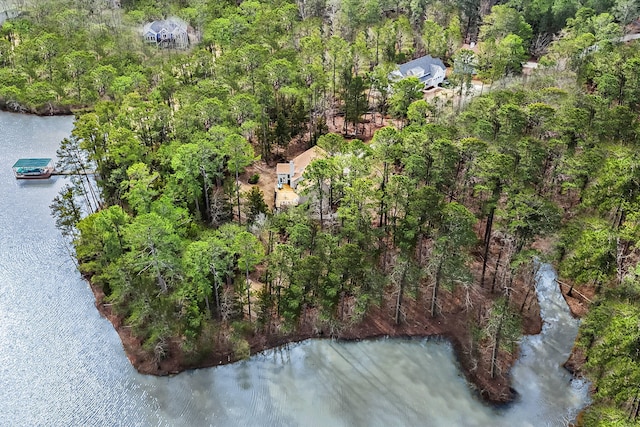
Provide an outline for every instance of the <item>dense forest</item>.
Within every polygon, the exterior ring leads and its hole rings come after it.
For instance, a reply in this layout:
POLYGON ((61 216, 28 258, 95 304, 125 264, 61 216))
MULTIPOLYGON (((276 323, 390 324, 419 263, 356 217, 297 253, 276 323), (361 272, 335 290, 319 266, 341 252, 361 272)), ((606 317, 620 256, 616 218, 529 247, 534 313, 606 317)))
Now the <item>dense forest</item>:
POLYGON ((594 402, 581 419, 585 425, 636 425, 640 411, 640 274, 637 245, 640 222, 640 157, 637 152, 640 105, 640 45, 618 41, 640 10, 633 0, 517 2, 396 0, 285 0, 236 2, 187 0, 173 2, 78 0, 70 3, 48 0, 19 5, 25 12, 0 28, 0 106, 10 110, 44 113, 75 113, 75 129, 58 150, 59 168, 81 172, 95 169, 96 180, 78 174, 51 204, 58 227, 73 243, 80 268, 153 366, 179 357, 183 367, 197 366, 214 353, 235 361, 264 346, 312 336, 348 337, 374 319, 418 335, 410 326, 460 321, 466 327, 456 343, 468 371, 482 372, 488 382, 509 380, 501 358, 509 357, 535 309, 533 283, 537 259, 553 261, 572 292, 595 295, 576 343, 585 360, 582 370, 593 383, 594 402), (316 144, 324 153, 304 171, 304 203, 274 212, 266 202, 255 164, 265 170, 316 144), (418 79, 389 80, 394 66, 427 53, 450 65, 448 97, 425 98, 418 79), (160 49, 143 41, 140 31, 144 22, 176 15, 190 24, 193 42, 188 50, 160 49), (538 58, 537 73, 521 77, 523 62, 538 58), (478 97, 471 78, 482 79, 484 95, 478 97))

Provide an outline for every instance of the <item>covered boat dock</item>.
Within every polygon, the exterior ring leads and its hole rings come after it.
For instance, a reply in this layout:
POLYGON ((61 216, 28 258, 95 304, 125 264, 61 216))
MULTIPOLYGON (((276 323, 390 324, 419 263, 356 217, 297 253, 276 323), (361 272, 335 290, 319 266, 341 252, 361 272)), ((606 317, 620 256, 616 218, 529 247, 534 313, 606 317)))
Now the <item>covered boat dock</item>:
POLYGON ((27 158, 23 159, 20 159, 13 165, 13 169, 16 179, 46 179, 50 177, 54 170, 53 164, 51 158, 27 158))

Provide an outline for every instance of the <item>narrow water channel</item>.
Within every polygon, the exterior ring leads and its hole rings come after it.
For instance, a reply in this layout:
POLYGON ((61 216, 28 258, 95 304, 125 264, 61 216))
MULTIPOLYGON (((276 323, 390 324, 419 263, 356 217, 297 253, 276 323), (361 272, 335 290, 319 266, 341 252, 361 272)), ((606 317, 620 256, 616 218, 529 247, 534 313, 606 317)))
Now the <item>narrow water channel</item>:
POLYGON ((49 213, 49 205, 65 181, 58 176, 47 181, 17 182, 10 168, 19 157, 54 157, 58 142, 70 132, 73 119, 66 117, 44 118, 0 112, 0 425, 23 426, 57 425, 74 426, 238 426, 565 426, 588 401, 587 384, 574 380, 561 366, 572 346, 579 324, 572 318, 553 281, 555 272, 547 265, 539 273, 538 290, 545 325, 541 335, 524 338, 521 357, 513 371, 514 385, 520 397, 506 408, 495 409, 480 402, 470 390, 458 368, 450 344, 437 340, 381 340, 352 343, 313 340, 266 352, 239 363, 162 378, 140 375, 132 368, 124 354, 118 335, 107 320, 101 318, 94 306, 93 295, 76 270, 49 213))

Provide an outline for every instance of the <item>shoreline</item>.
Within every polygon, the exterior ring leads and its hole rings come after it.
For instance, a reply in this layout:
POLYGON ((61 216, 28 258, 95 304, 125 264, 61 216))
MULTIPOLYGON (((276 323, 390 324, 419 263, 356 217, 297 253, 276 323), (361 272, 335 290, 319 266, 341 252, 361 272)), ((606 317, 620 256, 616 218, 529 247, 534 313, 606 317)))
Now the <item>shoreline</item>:
POLYGON ((37 108, 26 107, 18 102, 7 101, 0 99, 0 111, 21 114, 34 115, 43 117, 52 116, 64 116, 75 115, 76 111, 84 110, 86 107, 67 106, 63 106, 51 104, 37 108))
MULTIPOLYGON (((394 325, 388 320, 384 321, 385 315, 380 308, 375 308, 359 323, 349 327, 331 337, 339 340, 350 341, 358 341, 385 338, 409 339, 420 338, 445 339, 451 343, 459 368, 475 394, 484 402, 496 405, 508 404, 515 399, 516 393, 511 386, 510 370, 519 358, 519 346, 512 353, 500 352, 497 362, 498 373, 494 379, 489 378, 487 360, 473 360, 465 343, 469 338, 464 316, 459 313, 447 313, 421 323, 394 325)), ((160 376, 174 375, 187 370, 213 367, 243 360, 236 356, 230 345, 221 345, 201 360, 193 361, 181 351, 179 342, 171 342, 169 346, 169 357, 158 362, 142 349, 142 342, 132 335, 131 331, 124 323, 124 318, 112 312, 110 306, 104 303, 104 293, 85 277, 94 295, 96 307, 102 316, 108 319, 120 337, 126 357, 139 373, 160 376)), ((250 346, 250 355, 274 348, 311 339, 329 338, 323 331, 312 330, 308 325, 286 335, 256 333, 246 338, 250 346)), ((75 114, 75 108, 49 105, 38 110, 27 108, 17 103, 12 105, 0 100, 0 110, 21 114, 29 114, 41 116, 62 116, 75 114)), ((535 335, 541 331, 542 323, 536 298, 534 313, 523 314, 523 335, 535 335)), ((574 349, 564 366, 574 375, 580 375, 579 367, 574 370, 569 368, 574 349)), ((420 305, 414 301, 407 304, 420 305)), ((414 313, 421 311, 414 307, 414 313)), ((562 293, 570 307, 566 295, 562 293)))
MULTIPOLYGON (((427 318, 427 322, 408 321, 396 326, 387 315, 383 306, 373 307, 363 320, 331 336, 322 330, 315 330, 308 326, 304 326, 289 334, 275 334, 255 333, 246 338, 250 346, 251 356, 263 351, 311 339, 325 339, 330 338, 345 341, 359 341, 386 338, 409 339, 445 339, 452 345, 456 361, 472 392, 482 401, 491 405, 504 405, 513 401, 518 394, 511 386, 511 369, 520 356, 520 350, 518 346, 511 354, 501 350, 497 362, 497 375, 492 379, 489 374, 489 364, 486 357, 480 357, 484 352, 480 349, 474 360, 469 350, 469 346, 465 344, 469 338, 467 327, 468 314, 462 311, 443 314, 433 319, 427 318)), ((157 361, 143 349, 141 340, 133 336, 130 329, 123 323, 124 318, 112 312, 110 305, 104 303, 104 292, 85 278, 95 297, 95 305, 102 316, 109 320, 120 337, 125 354, 134 368, 141 374, 160 376, 176 375, 184 371, 218 366, 243 360, 234 354, 233 348, 227 342, 223 344, 218 340, 216 348, 205 356, 198 360, 191 359, 182 351, 178 342, 171 342, 169 346, 169 356, 161 361, 157 361)), ((539 308, 536 297, 523 317, 523 335, 534 335, 540 333, 542 326, 539 308)), ((406 311, 414 313, 421 308, 419 297, 407 304, 406 311)))
MULTIPOLYGON (((595 290, 591 288, 582 289, 583 293, 574 288, 571 297, 562 289, 571 286, 558 280, 556 280, 563 298, 568 306, 572 316, 577 319, 581 319, 587 314, 589 305, 595 296, 595 290)), ((584 350, 578 347, 574 341, 574 345, 567 359, 563 365, 574 377, 580 378, 584 378, 582 368, 586 360, 586 356, 584 350)))
MULTIPOLYGON (((577 319, 581 319, 588 313, 588 307, 595 295, 595 290, 591 288, 587 288, 585 292, 588 296, 574 289, 574 293, 570 296, 563 291, 563 285, 567 285, 558 279, 556 281, 565 302, 568 306, 572 316, 577 319)), ((582 369, 586 361, 586 355, 583 349, 577 346, 577 337, 567 359, 562 366, 575 378, 583 378, 589 380, 585 376, 582 369)), ((591 402, 581 410, 577 415, 574 423, 569 426, 583 426, 583 416, 592 404, 591 402)), ((592 395, 595 391, 593 388, 593 383, 590 383, 589 392, 592 395)))

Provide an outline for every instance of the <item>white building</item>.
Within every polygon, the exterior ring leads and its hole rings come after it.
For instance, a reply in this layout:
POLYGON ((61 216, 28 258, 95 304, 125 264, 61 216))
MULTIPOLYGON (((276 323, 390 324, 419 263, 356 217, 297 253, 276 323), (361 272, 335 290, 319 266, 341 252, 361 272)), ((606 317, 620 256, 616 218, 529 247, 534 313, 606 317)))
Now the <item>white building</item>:
POLYGON ((149 43, 154 43, 159 47, 184 49, 189 46, 188 26, 186 22, 176 17, 172 17, 165 20, 151 22, 146 24, 143 29, 143 36, 145 41, 149 43))
POLYGON ((313 160, 324 157, 326 153, 322 148, 315 146, 310 149, 302 153, 287 163, 277 163, 276 170, 277 177, 275 193, 275 208, 277 209, 286 205, 296 205, 300 203, 300 197, 296 191, 297 187, 303 179, 303 175, 305 170, 313 160))
POLYGON ((398 65, 398 68, 389 75, 391 81, 397 81, 409 77, 416 77, 428 88, 437 86, 443 82, 445 78, 445 73, 446 67, 440 59, 431 57, 429 54, 406 63, 398 65))

